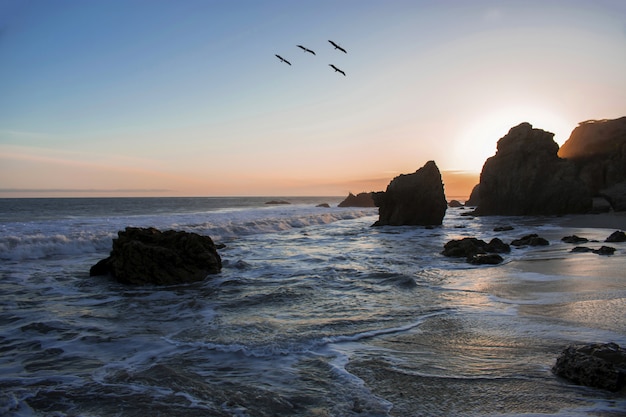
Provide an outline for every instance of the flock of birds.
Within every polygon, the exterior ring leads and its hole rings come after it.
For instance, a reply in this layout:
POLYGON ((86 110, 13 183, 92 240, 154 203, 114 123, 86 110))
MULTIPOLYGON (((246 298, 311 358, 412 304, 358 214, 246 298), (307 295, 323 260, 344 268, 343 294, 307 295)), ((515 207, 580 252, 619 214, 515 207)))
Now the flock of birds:
MULTIPOLYGON (((336 43, 331 40, 327 41, 334 46, 334 49, 337 49, 347 54, 347 51, 336 43)), ((301 45, 295 45, 300 48, 305 52, 312 53, 310 54, 316 55, 314 51, 307 48, 301 45)), ((340 73, 345 76, 346 76, 345 72, 334 65, 333 64, 329 64, 330 68, 331 66, 335 71, 340 73)), ((291 66, 291 63, 278 54, 274 54, 280 61, 285 63, 291 66)))

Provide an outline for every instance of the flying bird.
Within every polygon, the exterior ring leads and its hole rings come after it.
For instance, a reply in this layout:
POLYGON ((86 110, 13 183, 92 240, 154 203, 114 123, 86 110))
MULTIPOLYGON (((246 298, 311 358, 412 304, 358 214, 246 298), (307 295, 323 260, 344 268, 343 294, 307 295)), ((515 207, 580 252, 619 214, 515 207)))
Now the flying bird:
POLYGON ((329 66, 330 66, 336 71, 334 72, 339 72, 345 76, 346 76, 345 72, 338 68, 332 64, 329 64, 329 66))
POLYGON ((336 48, 334 49, 339 49, 341 51, 345 53, 347 53, 347 51, 343 48, 331 40, 327 40, 336 48))
POLYGON ((297 45, 297 47, 301 48, 303 51, 308 52, 314 55, 316 55, 315 52, 301 45, 297 45))
POLYGON ((291 63, 285 59, 283 58, 279 55, 275 54, 275 56, 283 62, 284 62, 290 65, 291 67, 291 63))

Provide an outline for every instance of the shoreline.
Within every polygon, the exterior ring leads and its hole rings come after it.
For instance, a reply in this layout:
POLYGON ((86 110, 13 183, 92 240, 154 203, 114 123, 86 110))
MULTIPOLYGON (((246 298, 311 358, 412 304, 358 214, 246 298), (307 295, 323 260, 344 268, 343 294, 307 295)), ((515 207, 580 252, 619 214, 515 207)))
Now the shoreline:
POLYGON ((588 214, 577 214, 564 216, 558 220, 558 224, 563 227, 578 228, 593 228, 612 229, 626 231, 626 212, 608 212, 610 213, 588 214))

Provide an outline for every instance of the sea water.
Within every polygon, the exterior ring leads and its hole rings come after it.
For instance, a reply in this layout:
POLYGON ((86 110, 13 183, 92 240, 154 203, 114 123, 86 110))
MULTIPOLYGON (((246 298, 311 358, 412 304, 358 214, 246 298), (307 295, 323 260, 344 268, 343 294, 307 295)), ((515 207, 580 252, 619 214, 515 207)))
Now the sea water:
POLYGON ((265 205, 270 198, 235 198, 0 199, 0 416, 544 416, 626 416, 625 396, 578 386, 553 376, 551 368, 560 352, 571 343, 614 342, 626 347, 626 244, 617 242, 614 256, 570 252, 572 247, 560 238, 573 233, 596 241, 586 245, 598 248, 613 229, 561 229, 556 218, 472 217, 465 208, 449 208, 441 227, 371 227, 378 217, 376 208, 338 208, 339 197, 280 198, 291 204, 265 205), (113 237, 127 226, 182 230, 207 235, 222 246, 223 271, 197 283, 166 287, 121 285, 109 277, 89 277, 89 267, 109 254, 113 237), (475 266, 439 254, 448 240, 471 236, 487 240, 497 236, 506 242, 535 232, 549 240, 550 246, 514 248, 498 266, 475 266), (513 230, 494 232, 494 226, 513 226, 513 230))

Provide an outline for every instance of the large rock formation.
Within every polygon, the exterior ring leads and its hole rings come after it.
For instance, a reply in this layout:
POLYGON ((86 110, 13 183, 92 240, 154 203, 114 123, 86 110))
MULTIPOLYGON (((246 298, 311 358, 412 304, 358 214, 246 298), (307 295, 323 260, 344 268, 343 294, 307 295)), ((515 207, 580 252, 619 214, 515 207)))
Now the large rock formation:
POLYGON ((412 174, 404 174, 392 179, 385 192, 373 193, 374 202, 379 208, 379 220, 373 225, 377 226, 388 225, 396 226, 405 225, 441 225, 447 208, 447 204, 440 172, 434 161, 429 161, 421 168, 412 174))
POLYGON ((127 284, 144 284, 169 285, 199 281, 205 279, 207 275, 221 272, 222 262, 215 245, 210 237, 182 231, 175 231, 171 230, 162 232, 154 228, 138 228, 128 227, 123 231, 118 232, 118 239, 113 239, 112 250, 109 257, 100 261, 90 269, 90 276, 110 274, 120 282, 127 284))
POLYGON ((485 161, 480 178, 477 214, 484 215, 555 215, 571 213, 585 213, 591 209, 592 200, 591 195, 584 183, 577 177, 575 167, 572 163, 557 156, 559 146, 553 139, 554 134, 540 129, 535 129, 527 122, 512 128, 503 138, 498 141, 496 154, 485 161))
POLYGON ((617 211, 626 211, 626 116, 618 119, 608 120, 592 120, 581 123, 574 129, 569 138, 559 150, 558 155, 573 162, 580 178, 584 181, 592 194, 605 197, 610 203, 613 209, 617 211))

